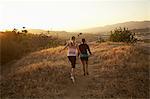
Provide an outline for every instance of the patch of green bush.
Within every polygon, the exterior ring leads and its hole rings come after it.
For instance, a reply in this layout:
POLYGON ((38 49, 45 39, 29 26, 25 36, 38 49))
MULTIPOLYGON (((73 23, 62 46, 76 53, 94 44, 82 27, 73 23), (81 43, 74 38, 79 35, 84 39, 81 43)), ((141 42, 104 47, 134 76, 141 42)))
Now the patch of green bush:
POLYGON ((119 29, 117 28, 111 31, 111 34, 109 39, 111 40, 109 41, 118 42, 123 42, 132 43, 136 42, 136 38, 134 37, 135 33, 132 32, 126 28, 123 28, 122 30, 121 26, 119 29))

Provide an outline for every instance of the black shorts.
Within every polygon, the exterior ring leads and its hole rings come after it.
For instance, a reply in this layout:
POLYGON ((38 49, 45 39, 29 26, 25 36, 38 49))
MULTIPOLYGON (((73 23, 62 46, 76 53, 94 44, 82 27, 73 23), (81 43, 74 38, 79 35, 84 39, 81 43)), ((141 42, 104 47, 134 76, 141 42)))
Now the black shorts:
POLYGON ((68 56, 68 58, 71 64, 72 68, 75 68, 76 60, 76 56, 68 56))
POLYGON ((80 57, 81 61, 88 61, 88 57, 80 57))

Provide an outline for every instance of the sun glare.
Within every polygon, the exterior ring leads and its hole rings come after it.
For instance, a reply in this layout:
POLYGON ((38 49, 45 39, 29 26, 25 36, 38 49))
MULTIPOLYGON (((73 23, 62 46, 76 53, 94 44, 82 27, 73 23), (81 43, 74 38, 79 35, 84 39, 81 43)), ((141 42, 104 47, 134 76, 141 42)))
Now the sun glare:
POLYGON ((87 0, 89 1, 81 0, 82 1, 76 0, 78 1, 72 0, 61 0, 63 1, 57 0, 49 0, 51 1, 46 0, 42 1, 43 0, 39 0, 35 2, 35 0, 26 0, 28 1, 22 0, 16 0, 12 1, 8 0, 2 0, 0 4, 0 21, 1 25, 0 29, 12 28, 16 27, 18 28, 24 26, 28 27, 29 28, 38 28, 47 29, 52 28, 56 30, 67 30, 69 31, 79 29, 105 25, 119 22, 130 21, 149 20, 150 18, 148 11, 148 9, 149 1, 147 0, 117 0, 87 0))

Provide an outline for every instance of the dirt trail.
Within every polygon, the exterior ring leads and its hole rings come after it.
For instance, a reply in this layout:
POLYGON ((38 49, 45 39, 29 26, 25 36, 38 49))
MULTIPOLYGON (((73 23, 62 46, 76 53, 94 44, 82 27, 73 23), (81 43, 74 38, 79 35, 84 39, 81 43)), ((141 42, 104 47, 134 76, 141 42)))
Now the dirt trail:
MULTIPOLYGON (((97 70, 100 66, 90 64, 89 67, 89 73, 91 74, 84 76, 83 74, 82 67, 81 63, 79 68, 79 66, 77 66, 77 71, 81 73, 77 74, 76 78, 76 82, 74 84, 73 82, 68 86, 67 91, 68 92, 66 96, 65 95, 64 99, 87 99, 89 98, 84 95, 86 95, 86 91, 90 89, 87 89, 91 86, 93 86, 93 83, 94 79, 100 80, 96 78, 100 75, 97 73, 97 70)), ((98 90, 103 90, 102 88, 98 90)), ((93 55, 91 58, 94 57, 93 55)))
POLYGON ((76 77, 76 82, 71 84, 68 88, 67 91, 68 93, 66 97, 64 98, 67 99, 81 99, 84 94, 84 91, 86 91, 86 89, 92 80, 91 81, 92 75, 87 75, 89 76, 81 76, 77 78, 76 77))

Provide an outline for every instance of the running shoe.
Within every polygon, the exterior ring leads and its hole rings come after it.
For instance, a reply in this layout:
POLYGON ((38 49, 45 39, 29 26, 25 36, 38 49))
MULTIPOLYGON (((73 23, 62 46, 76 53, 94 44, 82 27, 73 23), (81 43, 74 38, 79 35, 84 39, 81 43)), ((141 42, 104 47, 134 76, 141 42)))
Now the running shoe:
POLYGON ((72 79, 73 83, 75 83, 75 79, 72 75, 71 77, 71 81, 72 79))

